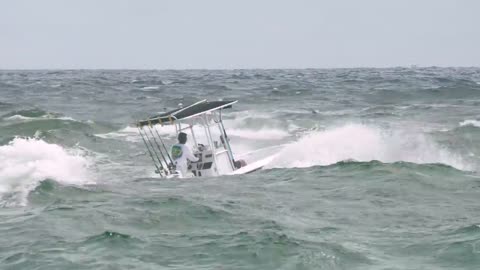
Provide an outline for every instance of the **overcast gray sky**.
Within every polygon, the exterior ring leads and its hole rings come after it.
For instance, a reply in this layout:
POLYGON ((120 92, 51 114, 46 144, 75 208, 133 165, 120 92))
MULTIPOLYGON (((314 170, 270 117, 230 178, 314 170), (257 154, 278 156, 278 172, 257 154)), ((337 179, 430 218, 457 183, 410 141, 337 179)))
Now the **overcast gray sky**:
POLYGON ((27 68, 138 68, 157 69, 210 68, 312 68, 335 67, 381 67, 418 65, 423 66, 480 66, 480 1, 474 0, 292 0, 76 0, 0 0, 0 68, 6 69, 27 68))

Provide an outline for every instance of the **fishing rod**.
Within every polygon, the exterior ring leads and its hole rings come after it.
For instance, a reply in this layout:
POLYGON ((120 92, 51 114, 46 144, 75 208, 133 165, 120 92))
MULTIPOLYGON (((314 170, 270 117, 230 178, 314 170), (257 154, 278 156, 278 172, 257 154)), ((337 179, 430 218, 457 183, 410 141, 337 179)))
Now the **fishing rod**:
POLYGON ((171 166, 173 167, 174 165, 173 161, 170 155, 168 150, 167 149, 163 140, 159 134, 157 129, 154 129, 156 133, 159 138, 162 145, 170 161, 171 166))
POLYGON ((155 137, 155 136, 152 131, 152 129, 149 125, 149 130, 160 153, 166 166, 167 169, 168 167, 168 161, 165 157, 155 137))
POLYGON ((148 142, 149 142, 153 152, 155 153, 155 155, 157 158, 160 164, 161 169, 165 172, 167 170, 165 170, 163 165, 162 160, 159 156, 153 144, 146 131, 144 131, 145 135, 148 140, 148 142))
MULTIPOLYGON (((146 147, 153 162, 155 167, 156 167, 157 171, 159 174, 159 175, 163 177, 163 176, 160 169, 157 164, 154 157, 153 156, 152 152, 149 147, 144 137, 144 136, 141 131, 140 127, 137 126, 138 129, 142 139, 146 147)), ((161 164, 160 165, 161 167, 161 164)), ((163 167, 162 168, 163 170, 163 167)))

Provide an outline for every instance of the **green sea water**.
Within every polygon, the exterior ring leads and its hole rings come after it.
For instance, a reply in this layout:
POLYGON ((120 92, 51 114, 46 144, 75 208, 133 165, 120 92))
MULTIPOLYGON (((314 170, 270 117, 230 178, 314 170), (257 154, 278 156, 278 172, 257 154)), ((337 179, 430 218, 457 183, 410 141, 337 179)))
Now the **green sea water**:
MULTIPOLYGON (((0 269, 455 269, 480 269, 480 263, 480 101, 480 68, 427 68, 288 70, 236 70, 140 71, 134 70, 0 71, 0 263, 0 269), (225 123, 235 155, 252 159, 259 149, 268 149, 279 155, 265 168, 252 174, 207 178, 162 180, 155 175, 153 166, 133 123, 155 113, 175 108, 180 103, 187 104, 203 99, 239 99, 232 110, 225 112, 225 123)), ((173 132, 167 128, 161 131, 168 143, 174 142, 173 132)))

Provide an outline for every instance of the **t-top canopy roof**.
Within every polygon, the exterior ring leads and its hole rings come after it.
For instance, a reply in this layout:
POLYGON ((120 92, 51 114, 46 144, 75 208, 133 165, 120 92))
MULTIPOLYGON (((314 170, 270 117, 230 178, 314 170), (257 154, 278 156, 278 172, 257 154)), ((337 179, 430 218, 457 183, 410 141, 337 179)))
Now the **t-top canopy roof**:
POLYGON ((141 127, 148 125, 163 124, 173 124, 177 120, 187 119, 204 113, 221 109, 231 108, 233 104, 237 102, 237 100, 231 101, 211 101, 203 100, 183 108, 179 108, 162 114, 150 117, 146 120, 141 120, 136 124, 141 127))

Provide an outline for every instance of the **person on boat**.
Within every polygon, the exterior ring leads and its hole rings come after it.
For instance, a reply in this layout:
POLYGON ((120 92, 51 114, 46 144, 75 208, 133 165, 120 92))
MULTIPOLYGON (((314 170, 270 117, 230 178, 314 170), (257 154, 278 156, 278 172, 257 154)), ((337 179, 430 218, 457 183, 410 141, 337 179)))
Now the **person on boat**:
POLYGON ((182 132, 178 133, 178 143, 172 146, 171 151, 171 155, 175 166, 177 171, 181 174, 180 176, 185 178, 187 171, 188 167, 187 160, 192 162, 196 162, 200 160, 193 155, 188 146, 185 145, 187 141, 187 134, 182 132))

